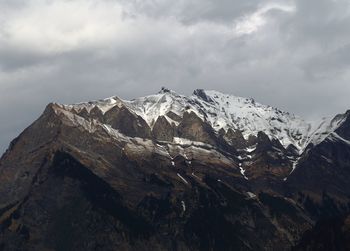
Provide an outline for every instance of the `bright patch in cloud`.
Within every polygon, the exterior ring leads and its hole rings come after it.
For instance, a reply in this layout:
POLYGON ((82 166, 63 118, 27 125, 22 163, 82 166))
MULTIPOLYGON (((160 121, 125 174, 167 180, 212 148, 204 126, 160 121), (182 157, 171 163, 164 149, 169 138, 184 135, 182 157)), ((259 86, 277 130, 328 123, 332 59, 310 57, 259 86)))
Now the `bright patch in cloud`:
POLYGON ((258 29, 266 24, 267 20, 266 14, 270 11, 273 10, 277 10, 285 12, 291 12, 295 11, 295 6, 287 5, 273 4, 269 4, 259 9, 255 12, 249 15, 244 16, 244 17, 237 21, 235 25, 234 30, 237 35, 241 35, 248 34, 258 31, 258 29))
POLYGON ((122 9, 118 4, 106 3, 102 2, 98 4, 90 1, 78 1, 54 1, 50 2, 46 1, 34 1, 18 10, 6 13, 6 20, 0 28, 0 41, 2 40, 13 47, 17 46, 44 52, 63 52, 110 41, 117 36, 121 36, 125 35, 126 31, 122 21, 123 17, 122 9))

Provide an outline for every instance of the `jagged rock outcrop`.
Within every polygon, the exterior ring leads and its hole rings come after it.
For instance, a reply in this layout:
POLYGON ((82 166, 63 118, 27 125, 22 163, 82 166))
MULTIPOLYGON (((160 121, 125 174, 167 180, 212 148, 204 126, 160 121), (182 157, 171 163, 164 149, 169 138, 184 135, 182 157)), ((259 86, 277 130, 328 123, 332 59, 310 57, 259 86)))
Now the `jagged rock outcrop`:
POLYGON ((151 138, 151 129, 143 119, 139 116, 132 113, 124 106, 120 107, 116 106, 110 110, 105 113, 104 118, 107 124, 111 125, 115 129, 119 130, 122 133, 128 136, 134 137, 147 138, 151 138))
POLYGON ((175 134, 175 124, 171 125, 167 119, 163 116, 160 116, 155 123, 152 130, 152 133, 155 139, 161 141, 167 141, 172 142, 174 138, 175 134))
POLYGON ((248 143, 244 138, 242 134, 239 130, 235 130, 235 131, 230 128, 229 128, 225 134, 224 133, 223 137, 226 141, 237 149, 242 149, 248 146, 248 143))
POLYGON ((197 141, 214 145, 216 140, 214 137, 215 134, 213 129, 206 123, 202 120, 193 112, 185 112, 183 116, 182 120, 177 128, 177 133, 180 137, 188 139, 193 141, 197 141))
POLYGON ((89 116, 91 119, 95 119, 101 122, 102 123, 104 123, 104 116, 101 110, 96 106, 90 111, 89 116))
POLYGON ((350 141, 350 110, 348 110, 344 115, 344 122, 335 130, 335 134, 336 133, 346 140, 350 141))
POLYGON ((81 109, 81 111, 77 114, 80 116, 86 119, 89 119, 90 117, 90 115, 87 109, 85 108, 81 109))
POLYGON ((177 122, 180 122, 182 118, 178 115, 175 113, 171 111, 167 112, 166 116, 173 120, 177 122))

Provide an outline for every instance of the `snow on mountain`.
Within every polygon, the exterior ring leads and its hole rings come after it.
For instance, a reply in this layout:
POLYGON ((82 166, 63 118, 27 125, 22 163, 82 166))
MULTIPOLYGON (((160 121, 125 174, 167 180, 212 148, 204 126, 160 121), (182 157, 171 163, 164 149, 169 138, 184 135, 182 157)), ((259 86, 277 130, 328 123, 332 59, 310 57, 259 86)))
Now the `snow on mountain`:
POLYGON ((270 137, 278 139, 284 147, 286 147, 291 144, 295 146, 299 149, 303 147, 308 133, 311 129, 311 125, 302 119, 286 112, 284 112, 270 106, 263 105, 254 101, 253 99, 238 97, 221 93, 216 91, 212 91, 196 90, 194 93, 195 97, 193 98, 199 97, 198 101, 203 110, 205 110, 208 115, 208 120, 215 130, 232 128, 241 131, 246 140, 251 135, 257 135, 258 131, 262 131, 270 137))
POLYGON ((201 114, 197 107, 192 104, 190 98, 176 93, 168 89, 162 88, 162 90, 157 94, 139 98, 131 100, 132 101, 123 100, 124 104, 131 110, 141 117, 152 127, 156 121, 159 116, 165 116, 169 122, 173 122, 176 124, 177 122, 165 115, 170 111, 177 115, 181 117, 185 111, 189 112, 192 111, 196 113, 199 117, 204 118, 201 114))
POLYGON ((320 123, 314 123, 313 126, 314 130, 312 130, 311 134, 308 138, 308 142, 306 143, 313 143, 311 144, 316 145, 318 144, 324 140, 329 136, 331 136, 336 129, 342 125, 342 124, 346 119, 346 114, 342 114, 335 116, 333 119, 323 118, 320 123))
POLYGON ((285 148, 293 144, 301 153, 309 143, 317 144, 323 140, 341 124, 344 118, 341 116, 337 116, 332 120, 326 119, 316 122, 309 122, 299 117, 272 107, 255 102, 254 99, 234 96, 210 90, 195 90, 191 96, 180 95, 163 87, 160 92, 156 94, 138 98, 131 100, 123 100, 117 97, 113 97, 97 101, 64 106, 69 109, 73 109, 78 112, 85 108, 88 112, 97 106, 104 113, 116 105, 120 107, 125 106, 132 112, 142 117, 148 124, 152 128, 158 117, 163 116, 171 123, 179 124, 179 122, 170 117, 169 112, 182 118, 184 112, 193 112, 203 120, 207 122, 218 132, 222 127, 226 131, 230 128, 234 130, 240 130, 246 140, 251 135, 257 135, 259 131, 263 131, 271 139, 278 139, 285 148))
POLYGON ((117 97, 111 97, 105 99, 94 101, 84 102, 75 104, 67 105, 62 105, 65 109, 72 110, 79 112, 84 109, 85 109, 89 112, 95 107, 99 108, 104 114, 106 112, 115 106, 119 106, 120 108, 123 104, 123 101, 117 97))

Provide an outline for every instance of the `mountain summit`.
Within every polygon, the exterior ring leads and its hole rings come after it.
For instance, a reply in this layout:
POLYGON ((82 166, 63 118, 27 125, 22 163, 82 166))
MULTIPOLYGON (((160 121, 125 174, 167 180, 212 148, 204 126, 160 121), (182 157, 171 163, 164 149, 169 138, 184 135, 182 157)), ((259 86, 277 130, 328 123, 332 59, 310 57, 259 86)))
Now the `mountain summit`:
POLYGON ((130 101, 124 100, 114 97, 103 100, 78 104, 75 105, 63 106, 66 110, 79 112, 84 111, 89 111, 96 109, 103 114, 107 112, 114 107, 124 106, 130 113, 141 117, 151 129, 159 117, 163 116, 170 123, 178 124, 179 123, 170 116, 182 118, 184 113, 193 113, 205 123, 209 125, 218 133, 221 129, 226 132, 230 129, 241 133, 246 140, 250 136, 257 136, 259 132, 263 132, 271 139, 276 139, 286 148, 290 146, 296 147, 300 153, 311 143, 316 144, 320 143, 328 135, 336 129, 342 122, 343 115, 338 116, 332 120, 322 119, 318 122, 308 122, 299 117, 270 106, 263 105, 254 101, 255 99, 239 97, 222 93, 215 91, 198 89, 194 91, 192 96, 186 96, 180 95, 169 89, 162 87, 161 91, 157 94, 139 98, 130 101))
POLYGON ((184 96, 163 87, 157 94, 130 100, 113 97, 101 100, 69 105, 50 103, 41 116, 12 142, 9 148, 0 160, 0 250, 292 250, 346 250, 349 244, 350 168, 350 112, 340 114, 333 118, 311 123, 291 114, 269 106, 260 104, 251 99, 201 89, 195 90, 191 96, 184 96), (331 249, 335 245, 345 249, 331 249))

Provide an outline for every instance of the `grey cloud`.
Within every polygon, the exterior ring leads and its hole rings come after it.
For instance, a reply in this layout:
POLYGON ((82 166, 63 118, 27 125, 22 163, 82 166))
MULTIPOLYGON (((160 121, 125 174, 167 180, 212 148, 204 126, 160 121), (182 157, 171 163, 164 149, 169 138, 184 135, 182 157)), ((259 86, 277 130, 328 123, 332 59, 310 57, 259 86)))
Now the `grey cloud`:
POLYGON ((170 1, 166 0, 144 1, 135 0, 129 1, 119 0, 125 3, 127 3, 130 8, 129 10, 134 13, 143 14, 159 18, 172 16, 188 24, 202 21, 227 22, 231 22, 241 16, 254 11, 258 8, 262 1, 254 0, 247 1, 233 0, 222 0, 218 1, 212 0, 190 0, 170 1))
MULTIPOLYGON (((52 101, 70 103, 102 98, 115 95, 128 99, 157 92, 161 86, 166 86, 180 93, 189 94, 196 88, 213 89, 242 96, 253 97, 259 102, 271 105, 311 118, 343 112, 350 107, 348 96, 350 92, 349 49, 350 39, 346 27, 350 27, 348 4, 344 1, 309 0, 283 1, 296 6, 295 12, 286 12, 272 9, 263 15, 267 22, 254 32, 243 35, 234 34, 234 23, 242 21, 242 17, 248 17, 270 1, 188 1, 133 1, 132 4, 120 0, 132 21, 127 33, 132 33, 132 40, 120 41, 110 41, 105 43, 74 47, 60 52, 49 53, 18 44, 0 44, 0 137, 0 153, 22 129, 39 116, 46 104, 52 101), (137 16, 147 16, 143 23, 139 23, 137 16)), ((0 8, 5 8, 5 1, 0 1, 0 8)))
POLYGON ((304 63, 304 70, 310 81, 318 80, 324 78, 331 80, 337 76, 341 75, 349 70, 350 62, 350 44, 346 45, 324 53, 315 55, 307 59, 304 63))
POLYGON ((20 51, 15 48, 11 49, 12 48, 2 48, 4 49, 0 49, 0 59, 1 57, 0 65, 0 69, 3 71, 9 72, 18 70, 22 68, 27 68, 27 67, 42 63, 48 59, 36 53, 28 51, 20 51))
POLYGON ((284 28, 286 28, 290 39, 298 44, 307 42, 314 43, 315 46, 324 47, 322 48, 332 45, 343 44, 344 42, 349 41, 350 35, 347 31, 350 23, 350 17, 349 13, 350 9, 350 2, 345 0, 330 1, 328 0, 309 0, 311 1, 296 0, 296 11, 294 16, 287 22, 284 28))

